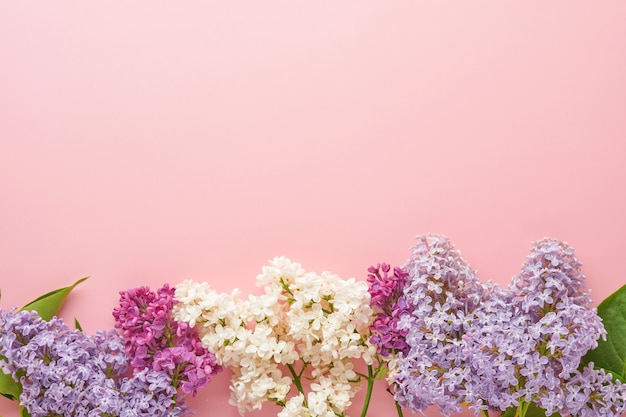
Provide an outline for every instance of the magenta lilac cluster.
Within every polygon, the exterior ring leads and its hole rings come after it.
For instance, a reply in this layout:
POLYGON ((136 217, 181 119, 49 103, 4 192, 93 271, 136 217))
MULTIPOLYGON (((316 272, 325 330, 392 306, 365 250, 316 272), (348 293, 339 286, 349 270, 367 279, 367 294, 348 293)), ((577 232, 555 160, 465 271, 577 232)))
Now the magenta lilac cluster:
POLYGON ((407 347, 397 352, 394 373, 394 394, 399 404, 414 411, 421 411, 436 404, 446 416, 458 412, 464 404, 483 414, 488 410, 503 410, 513 407, 523 408, 532 403, 545 410, 548 415, 555 412, 575 416, 618 416, 626 410, 626 387, 592 365, 581 366, 582 355, 597 346, 597 341, 606 334, 601 320, 591 306, 579 262, 569 246, 559 241, 545 239, 535 244, 521 272, 507 289, 478 281, 475 273, 446 237, 438 235, 420 236, 410 258, 397 276, 405 276, 402 280, 392 279, 377 267, 370 270, 370 284, 374 308, 378 307, 377 324, 373 328, 371 341, 377 345, 380 352, 389 352, 389 341, 380 335, 386 330, 380 323, 395 322, 396 334, 404 336, 407 347), (396 286, 401 281, 405 281, 400 295, 396 286), (393 287, 392 291, 380 289, 386 285, 393 287))
POLYGON ((72 417, 77 416, 172 417, 182 415, 186 410, 175 401, 176 391, 168 374, 162 371, 146 370, 127 377, 128 359, 118 332, 101 332, 91 336, 79 330, 71 329, 59 317, 45 322, 36 312, 8 310, 0 310, 0 369, 22 384, 20 403, 33 417, 56 416, 72 417))
POLYGON ((398 328, 398 323, 403 316, 411 314, 405 301, 403 294, 408 274, 399 267, 393 268, 393 274, 389 264, 384 263, 368 268, 368 276, 369 292, 371 296, 371 305, 376 315, 372 327, 372 335, 369 341, 376 346, 378 354, 384 357, 402 352, 406 354, 408 350, 406 339, 407 330, 398 328))
POLYGON ((197 390, 206 385, 212 376, 221 371, 221 367, 217 364, 215 356, 203 347, 196 331, 187 324, 175 321, 172 316, 172 309, 175 303, 174 290, 166 284, 155 292, 146 287, 141 287, 120 292, 120 307, 114 309, 115 327, 120 329, 125 340, 125 348, 130 358, 134 372, 140 372, 146 369, 166 372, 172 379, 176 387, 180 387, 185 394, 196 394, 197 390))

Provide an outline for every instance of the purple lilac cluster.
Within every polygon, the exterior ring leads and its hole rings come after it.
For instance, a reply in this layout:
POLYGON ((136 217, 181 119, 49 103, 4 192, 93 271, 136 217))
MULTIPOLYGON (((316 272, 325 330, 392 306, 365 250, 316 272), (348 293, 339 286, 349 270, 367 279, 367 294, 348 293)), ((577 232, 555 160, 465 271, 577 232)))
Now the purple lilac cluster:
POLYGON ((212 376, 221 371, 221 367, 217 364, 215 356, 203 347, 196 331, 187 324, 175 321, 172 316, 172 309, 175 303, 174 296, 175 290, 166 284, 155 293, 145 286, 120 292, 120 307, 114 309, 115 327, 121 330, 124 338, 126 351, 131 358, 130 364, 135 372, 141 372, 147 369, 166 372, 172 379, 176 387, 180 387, 185 394, 196 394, 197 390, 206 385, 212 376))
MULTIPOLYGON (((601 320, 592 306, 580 261, 575 257, 573 249, 565 243, 550 239, 544 239, 534 244, 531 252, 519 275, 515 277, 506 294, 509 322, 497 323, 500 331, 487 334, 483 332, 479 340, 482 349, 489 349, 515 366, 506 371, 516 376, 517 386, 512 381, 504 387, 503 399, 511 403, 534 402, 549 413, 558 412, 563 415, 588 415, 619 416, 625 409, 624 398, 626 387, 619 382, 614 383, 604 371, 588 366, 580 371, 581 359, 589 350, 597 347, 597 340, 607 335, 601 320)), ((501 410, 506 403, 499 404, 495 400, 490 403, 501 410)))
POLYGON ((580 370, 581 357, 589 350, 597 346, 597 340, 605 335, 601 320, 591 305, 579 263, 570 247, 559 241, 545 239, 535 244, 527 262, 509 288, 504 290, 493 285, 480 283, 467 263, 445 237, 436 235, 418 236, 418 244, 403 269, 408 274, 402 295, 396 299, 404 299, 403 311, 409 311, 399 319, 398 328, 404 332, 408 349, 397 357, 394 392, 398 403, 414 411, 423 411, 426 407, 437 404, 445 415, 460 411, 462 405, 469 405, 477 412, 485 412, 490 409, 499 410, 535 403, 549 414, 556 412, 578 416, 619 416, 625 409, 626 387, 591 365, 580 370))
POLYGON ((0 310, 0 368, 22 384, 20 403, 35 417, 55 415, 68 417, 79 416, 132 417, 171 417, 181 415, 187 410, 175 402, 176 391, 168 374, 147 369, 130 377, 123 376, 129 363, 122 342, 116 332, 100 333, 90 336, 79 330, 71 329, 59 317, 45 322, 36 312, 8 310, 0 310))
POLYGON ((404 297, 411 313, 401 320, 399 327, 407 332, 406 341, 410 350, 397 361, 395 396, 399 404, 413 410, 422 410, 436 403, 444 414, 458 412, 465 403, 465 397, 462 393, 468 380, 472 378, 469 367, 464 366, 463 359, 467 354, 465 335, 471 333, 476 311, 485 301, 489 292, 477 279, 475 273, 447 238, 435 234, 418 237, 418 244, 413 248, 411 256, 403 268, 408 275, 407 284, 404 290, 404 297))
POLYGON ((406 340, 407 329, 398 329, 398 324, 402 317, 411 314, 404 299, 403 292, 409 274, 396 266, 391 274, 391 265, 383 263, 376 266, 371 266, 368 270, 368 276, 369 292, 371 296, 371 305, 376 315, 372 327, 371 325, 372 334, 369 341, 377 347, 377 353, 387 358, 390 354, 407 353, 408 347, 406 340))

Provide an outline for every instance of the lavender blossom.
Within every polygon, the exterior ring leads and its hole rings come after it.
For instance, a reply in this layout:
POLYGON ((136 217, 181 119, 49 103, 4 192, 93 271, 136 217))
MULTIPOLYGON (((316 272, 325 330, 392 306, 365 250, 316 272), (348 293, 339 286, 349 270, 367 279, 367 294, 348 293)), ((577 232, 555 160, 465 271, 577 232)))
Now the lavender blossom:
MULTIPOLYGON (((467 359, 473 369, 486 368, 489 363, 495 364, 503 363, 508 365, 493 367, 492 379, 496 384, 475 384, 475 401, 483 400, 489 407, 501 410, 521 404, 533 402, 550 412, 568 413, 564 397, 564 387, 577 372, 584 354, 597 346, 597 340, 606 333, 596 310, 589 307, 590 299, 584 285, 584 276, 580 269, 581 263, 574 257, 573 250, 563 242, 545 239, 535 244, 528 261, 506 291, 496 292, 481 307, 479 317, 474 326, 472 353, 467 359), (476 363, 476 357, 485 357, 485 361, 476 363)), ((590 402, 588 394, 584 402, 590 402)))
POLYGON ((429 235, 418 237, 419 242, 403 269, 409 274, 402 296, 411 314, 403 316, 397 328, 406 331, 407 351, 398 356, 395 378, 395 397, 400 404, 414 411, 421 411, 435 403, 445 415, 460 411, 462 405, 468 405, 478 413, 491 409, 501 410, 533 403, 551 413, 578 415, 619 416, 625 409, 626 387, 590 366, 579 372, 582 355, 597 346, 597 340, 606 334, 600 318, 591 306, 579 260, 574 255, 573 249, 563 242, 545 239, 535 244, 528 261, 507 290, 478 282, 474 273, 445 237, 429 235))
POLYGON ((80 330, 71 329, 58 317, 47 322, 41 319, 36 312, 8 310, 0 310, 0 365, 5 373, 10 374, 23 385, 20 402, 34 417, 54 415, 71 416, 103 415, 110 416, 156 416, 171 417, 181 415, 186 410, 175 401, 176 391, 169 376, 165 372, 149 371, 128 377, 123 376, 129 365, 122 341, 116 332, 102 332, 90 337, 80 330))
MULTIPOLYGON (((598 394, 597 390, 604 383, 611 385, 607 380, 598 385, 601 378, 598 373, 587 370, 581 374, 578 370, 583 356, 591 349, 597 347, 597 340, 607 334, 595 309, 590 307, 589 292, 586 288, 580 262, 574 255, 574 250, 564 242, 548 239, 544 239, 534 244, 528 262, 523 265, 520 275, 516 276, 508 290, 508 301, 511 321, 500 325, 502 342, 496 349, 501 352, 505 342, 507 347, 505 353, 514 364, 519 386, 511 386, 506 389, 515 402, 533 402, 551 412, 576 415, 585 411, 588 404, 594 404, 593 398, 598 394), (584 381, 588 386, 569 400, 579 399, 585 406, 575 410, 568 406, 572 401, 562 401, 566 396, 566 387, 571 386, 573 380, 584 381)), ((623 405, 613 404, 602 410, 623 409, 623 405)), ((504 405, 493 401, 493 406, 503 409, 504 405)), ((624 390, 619 386, 613 386, 618 390, 624 390)), ((620 412, 603 415, 619 415, 620 412)))
POLYGON ((406 340, 409 350, 398 359, 395 389, 395 397, 399 404, 415 411, 423 411, 426 407, 437 404, 445 415, 460 411, 466 399, 462 393, 467 380, 471 377, 465 364, 464 358, 468 351, 465 335, 472 332, 476 311, 489 294, 489 288, 478 281, 474 272, 446 237, 435 235, 418 236, 418 244, 413 249, 412 255, 403 268, 408 275, 403 296, 412 315, 403 317, 398 326, 401 331, 406 331, 406 340))

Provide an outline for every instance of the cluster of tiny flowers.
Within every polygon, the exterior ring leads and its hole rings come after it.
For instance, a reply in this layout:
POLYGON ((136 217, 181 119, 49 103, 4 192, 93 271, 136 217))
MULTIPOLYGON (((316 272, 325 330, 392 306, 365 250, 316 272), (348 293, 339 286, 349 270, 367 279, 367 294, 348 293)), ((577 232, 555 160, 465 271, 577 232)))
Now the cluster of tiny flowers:
POLYGON ((372 335, 369 342, 377 347, 377 353, 386 358, 395 354, 405 354, 409 351, 406 341, 407 329, 399 329, 398 325, 402 317, 411 314, 409 307, 405 300, 403 291, 406 285, 408 274, 400 268, 393 268, 393 274, 389 264, 382 263, 368 268, 368 276, 369 292, 371 296, 371 305, 375 314, 375 319, 371 327, 372 335))
POLYGON ((588 350, 596 348, 598 339, 605 336, 605 330, 595 310, 591 307, 579 261, 575 258, 572 248, 559 241, 545 239, 535 244, 528 261, 508 289, 479 282, 475 274, 446 237, 438 235, 420 236, 410 258, 402 269, 406 276, 398 272, 390 279, 387 266, 370 269, 370 290, 377 315, 377 324, 372 329, 373 339, 380 352, 393 352, 393 388, 398 403, 414 411, 421 411, 436 404, 445 415, 460 411, 467 404, 477 412, 491 409, 502 410, 533 402, 550 414, 556 412, 578 416, 619 416, 625 409, 626 387, 591 364, 579 371, 582 357, 588 350), (392 350, 383 333, 397 337, 404 334, 408 348, 392 350), (394 322, 393 332, 383 326, 387 322, 394 322), (397 285, 405 285, 400 294, 397 285))
POLYGON ((397 327, 406 333, 407 349, 397 359, 393 376, 395 397, 399 404, 412 410, 419 411, 436 404, 445 415, 460 411, 466 400, 463 392, 471 375, 463 360, 467 352, 464 336, 470 332, 477 311, 489 294, 489 287, 480 283, 469 265, 446 238, 435 234, 418 237, 418 244, 413 248, 412 255, 403 268, 407 275, 403 296, 403 309, 409 313, 401 316, 397 327))
POLYGON ((575 258, 573 249, 563 242, 549 239, 544 239, 534 244, 529 258, 506 291, 501 291, 486 304, 481 319, 476 322, 473 351, 491 359, 493 374, 488 376, 497 382, 497 389, 484 390, 478 394, 484 398, 491 395, 487 402, 493 408, 502 409, 522 403, 534 402, 549 414, 556 412, 565 415, 588 415, 619 416, 625 409, 624 397, 626 389, 619 381, 614 382, 601 370, 594 369, 592 364, 580 371, 582 357, 590 350, 596 348, 599 340, 607 334, 595 309, 590 306, 589 292, 586 288, 580 262, 575 258))
POLYGON ((130 377, 123 376, 129 363, 123 344, 117 332, 99 333, 90 337, 82 331, 71 329, 58 317, 46 322, 35 312, 8 310, 0 310, 0 367, 4 373, 9 374, 23 386, 19 401, 33 417, 54 416, 150 417, 155 416, 174 417, 187 411, 175 402, 176 391, 169 376, 165 373, 152 370, 145 370, 130 377))
POLYGON ((125 340, 125 351, 131 358, 130 363, 135 373, 149 369, 166 372, 174 382, 176 388, 180 386, 183 393, 195 395, 198 390, 207 384, 212 376, 222 369, 216 362, 215 356, 203 346, 196 331, 185 322, 179 323, 173 319, 172 310, 175 303, 174 296, 175 289, 166 284, 155 293, 145 286, 120 292, 120 307, 114 309, 115 327, 120 329, 125 340))
POLYGON ((240 413, 261 408, 263 402, 269 401, 282 407, 278 417, 343 416, 359 385, 360 376, 355 370, 353 361, 360 358, 371 364, 375 349, 367 340, 373 316, 367 284, 353 279, 345 280, 329 273, 317 274, 305 271, 299 264, 281 257, 273 259, 257 278, 257 285, 264 287, 264 294, 243 300, 236 289, 231 294, 217 293, 205 283, 184 282, 176 287, 175 318, 197 328, 204 345, 215 354, 219 362, 233 371, 231 403, 239 408, 240 413), (294 386, 298 392, 289 395, 294 386), (308 389, 302 383, 309 380, 308 389))

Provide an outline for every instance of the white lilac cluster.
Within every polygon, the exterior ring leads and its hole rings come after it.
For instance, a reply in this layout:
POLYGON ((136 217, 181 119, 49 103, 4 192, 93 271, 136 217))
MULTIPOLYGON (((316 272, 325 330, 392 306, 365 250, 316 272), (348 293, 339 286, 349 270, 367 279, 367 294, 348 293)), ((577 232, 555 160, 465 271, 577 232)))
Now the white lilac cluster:
POLYGON ((214 353, 219 363, 234 372, 231 384, 231 404, 238 406, 240 413, 253 409, 260 409, 263 403, 269 401, 283 407, 278 417, 343 416, 359 386, 361 378, 355 369, 354 360, 361 358, 368 364, 372 363, 375 348, 367 342, 373 317, 367 283, 351 279, 345 280, 326 272, 319 274, 305 271, 300 265, 282 256, 272 260, 257 278, 257 285, 264 287, 264 293, 242 299, 238 289, 229 294, 215 292, 207 283, 183 282, 176 287, 175 297, 178 302, 174 309, 175 318, 196 327, 204 346, 214 353))
POLYGON ((504 290, 492 285, 479 283, 474 272, 444 236, 428 235, 421 237, 404 269, 409 274, 404 293, 410 312, 400 319, 400 328, 408 331, 405 339, 410 349, 396 358, 395 395, 400 404, 418 412, 436 403, 446 415, 460 410, 461 406, 468 405, 485 415, 489 409, 500 410, 517 406, 519 416, 524 416, 529 405, 533 403, 546 411, 547 415, 557 412, 563 415, 582 416, 618 416, 625 411, 626 387, 601 370, 594 369, 592 363, 582 368, 581 359, 587 351, 596 347, 598 339, 606 334, 600 318, 590 304, 579 262, 569 246, 560 241, 545 239, 535 244, 528 261, 508 289, 504 290))

